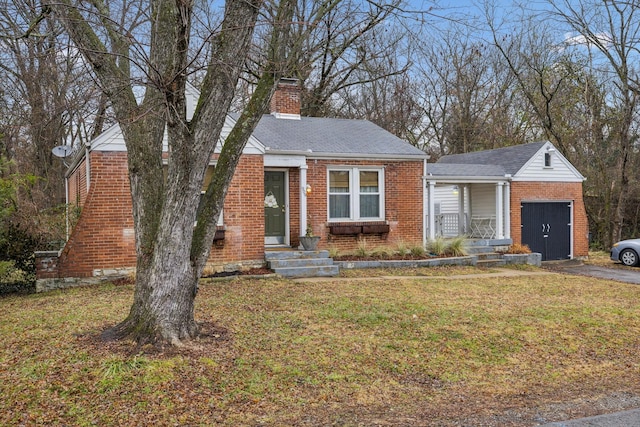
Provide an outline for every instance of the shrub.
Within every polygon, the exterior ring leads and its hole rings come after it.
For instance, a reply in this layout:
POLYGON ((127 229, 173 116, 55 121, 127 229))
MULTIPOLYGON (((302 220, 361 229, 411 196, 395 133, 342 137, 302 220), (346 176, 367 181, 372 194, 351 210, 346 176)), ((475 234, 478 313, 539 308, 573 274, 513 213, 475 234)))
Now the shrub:
POLYGON ((401 256, 404 256, 411 252, 408 246, 404 241, 401 240, 396 243, 396 253, 401 256))
POLYGON ((444 238, 440 237, 435 238, 437 239, 431 240, 429 241, 427 247, 429 252, 437 256, 441 256, 445 254, 447 246, 446 242, 445 242, 444 238))
POLYGON ((362 239, 358 241, 358 246, 355 252, 356 255, 362 257, 367 257, 371 255, 371 251, 368 247, 367 243, 365 239, 362 239))
POLYGON ((447 248, 447 254, 454 256, 463 256, 467 255, 466 238, 463 236, 458 236, 448 241, 447 248))
POLYGON ((426 254, 426 250, 422 244, 417 244, 413 246, 410 249, 411 254, 416 257, 422 257, 426 254))
POLYGON ((340 249, 333 245, 330 245, 328 249, 330 259, 331 258, 335 258, 339 256, 340 254, 340 249))
POLYGON ((10 223, 0 230, 0 262, 3 262, 3 267, 0 271, 0 293, 23 292, 35 292, 35 252, 39 241, 24 229, 10 223))
POLYGON ((513 243, 505 253, 510 254, 530 254, 531 252, 530 248, 525 244, 515 243, 513 243))
POLYGON ((372 256, 373 256, 380 259, 384 259, 389 258, 394 254, 393 250, 385 246, 375 248, 372 252, 372 256))
POLYGON ((23 270, 17 268, 14 261, 0 261, 0 294, 17 293, 25 293, 34 291, 35 277, 34 277, 23 270))

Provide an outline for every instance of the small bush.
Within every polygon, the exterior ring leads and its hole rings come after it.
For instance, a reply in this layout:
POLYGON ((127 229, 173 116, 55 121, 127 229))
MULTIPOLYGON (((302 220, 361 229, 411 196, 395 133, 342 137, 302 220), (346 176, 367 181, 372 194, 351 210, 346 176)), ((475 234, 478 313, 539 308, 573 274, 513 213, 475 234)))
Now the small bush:
POLYGON ((362 239, 360 240, 359 240, 357 249, 355 250, 355 254, 358 256, 363 257, 367 257, 371 255, 371 251, 368 247, 366 240, 362 239))
POLYGON ((14 293, 33 292, 35 283, 32 277, 26 271, 17 268, 14 261, 0 261, 0 294, 14 293))
POLYGON ((383 246, 375 248, 372 252, 372 256, 373 256, 380 259, 386 259, 392 257, 394 253, 394 251, 388 247, 384 246, 383 246))
POLYGON ((398 241, 396 244, 396 253, 401 256, 405 256, 410 253, 410 250, 407 244, 403 241, 398 241))
POLYGON ((452 239, 448 241, 447 253, 452 256, 467 256, 466 238, 463 236, 459 236, 452 239))
POLYGON ((437 238, 428 242, 427 247, 428 251, 433 254, 437 256, 441 256, 446 254, 447 245, 445 241, 442 237, 437 237, 437 238))
POLYGON ((0 271, 0 294, 4 293, 23 292, 35 292, 35 251, 39 241, 24 229, 9 223, 0 232, 0 262, 4 263, 0 271))
POLYGON ((340 249, 333 245, 330 245, 328 249, 330 259, 331 258, 335 258, 339 256, 340 254, 340 249))
POLYGON ((410 248, 410 252, 413 256, 418 257, 423 257, 426 253, 426 249, 420 244, 416 244, 410 248))
POLYGON ((525 244, 515 243, 513 243, 505 253, 510 254, 530 254, 531 252, 530 248, 525 244))

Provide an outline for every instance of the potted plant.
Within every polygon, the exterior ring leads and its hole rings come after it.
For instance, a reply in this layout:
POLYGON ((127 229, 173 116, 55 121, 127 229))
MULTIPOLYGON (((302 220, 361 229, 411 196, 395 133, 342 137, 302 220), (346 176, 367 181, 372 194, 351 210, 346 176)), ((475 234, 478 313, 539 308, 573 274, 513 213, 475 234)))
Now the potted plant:
POLYGON ((300 242, 306 251, 311 251, 316 250, 321 236, 315 236, 313 233, 313 229, 311 225, 310 220, 307 224, 306 231, 305 235, 299 237, 300 242))

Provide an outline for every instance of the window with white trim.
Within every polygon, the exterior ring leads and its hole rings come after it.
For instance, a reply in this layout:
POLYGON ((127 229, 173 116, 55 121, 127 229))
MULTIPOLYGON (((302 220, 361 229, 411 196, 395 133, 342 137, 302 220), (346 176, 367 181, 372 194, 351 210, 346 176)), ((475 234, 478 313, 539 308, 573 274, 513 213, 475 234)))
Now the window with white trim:
POLYGON ((384 220, 384 168, 354 168, 329 168, 328 173, 328 213, 329 221, 370 220, 384 220))

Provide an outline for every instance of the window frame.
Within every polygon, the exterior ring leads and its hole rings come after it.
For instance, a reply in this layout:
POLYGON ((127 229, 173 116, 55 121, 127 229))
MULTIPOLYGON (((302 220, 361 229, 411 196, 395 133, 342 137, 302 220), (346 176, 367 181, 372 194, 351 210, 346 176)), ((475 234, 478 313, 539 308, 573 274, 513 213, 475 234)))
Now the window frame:
POLYGON ((326 182, 327 188, 327 217, 328 223, 351 222, 371 222, 384 221, 386 213, 385 188, 385 168, 382 166, 348 166, 336 165, 327 167, 327 173, 326 182), (349 195, 349 217, 335 218, 331 218, 331 196, 338 195, 349 195), (361 217, 360 197, 363 195, 378 195, 379 217, 361 217), (330 184, 331 176, 331 172, 348 172, 349 191, 345 193, 343 192, 332 193, 330 184), (374 193, 372 192, 360 192, 360 172, 378 172, 378 191, 374 193))

